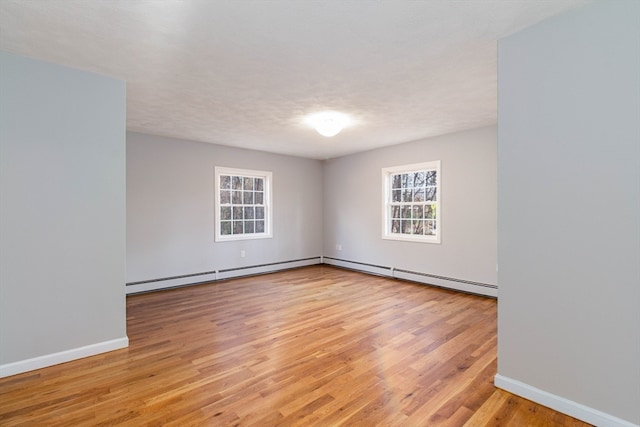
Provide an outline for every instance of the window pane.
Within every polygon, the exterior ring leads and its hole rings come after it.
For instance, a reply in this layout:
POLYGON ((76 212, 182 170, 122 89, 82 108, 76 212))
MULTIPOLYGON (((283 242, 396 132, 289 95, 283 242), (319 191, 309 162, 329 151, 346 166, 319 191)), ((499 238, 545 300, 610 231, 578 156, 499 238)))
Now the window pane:
POLYGON ((232 203, 235 204, 242 204, 242 191, 233 191, 232 198, 232 203))
POLYGON ((437 185, 437 175, 436 171, 430 171, 426 172, 426 185, 431 185, 433 186, 437 185))
POLYGON ((402 230, 402 234, 411 234, 412 228, 412 221, 410 220, 402 220, 401 223, 402 230))
POLYGON ((425 226, 424 233, 426 235, 435 235, 436 228, 435 223, 436 225, 435 220, 425 220, 424 228, 425 226))
POLYGON ((262 192, 255 192, 255 198, 254 203, 257 204, 261 205, 264 204, 264 193, 262 192))
POLYGON ((252 221, 244 221, 244 233, 246 234, 250 233, 254 233, 254 222, 252 221))
POLYGON ((223 204, 230 204, 231 202, 231 192, 229 191, 221 190, 220 193, 220 203, 223 204))
POLYGON ((436 187, 427 187, 426 190, 426 200, 429 201, 435 201, 437 200, 436 196, 437 197, 436 193, 437 189, 436 187))
POLYGON ((253 204, 253 192, 251 191, 244 191, 243 194, 243 203, 246 204, 253 204))
POLYGON ((401 218, 401 207, 399 206, 392 206, 391 211, 391 218, 401 218))
POLYGON ((227 175, 221 175, 220 178, 220 188, 223 189, 230 189, 231 187, 231 177, 227 175))
POLYGON ((414 181, 413 186, 416 187, 421 187, 425 185, 425 172, 415 172, 414 175, 413 179, 414 181))
POLYGON ((436 217, 436 210, 434 205, 425 205, 424 208, 424 218, 429 219, 435 219, 436 217))
POLYGON ((413 213, 412 217, 415 219, 419 219, 423 218, 423 206, 421 205, 413 205, 413 213))
POLYGON ((255 222, 255 233, 263 233, 265 232, 264 221, 262 220, 258 220, 256 221, 255 222))
POLYGON ((264 191, 264 179, 260 178, 255 178, 254 181, 254 189, 257 191, 264 191))
POLYGON ((231 218, 231 207, 227 206, 223 207, 221 207, 220 214, 221 221, 222 220, 230 220, 231 218))
POLYGON ((237 190, 241 190, 242 188, 242 181, 243 181, 241 176, 233 176, 232 179, 232 189, 237 190))
POLYGON ((422 235, 423 233, 423 227, 424 221, 422 220, 414 220, 413 223, 413 234, 422 235))
POLYGON ((244 183, 243 181, 244 188, 242 189, 247 190, 253 190, 254 179, 249 177, 244 177, 244 183))
POLYGON ((244 219, 253 219, 254 217, 254 208, 252 207, 244 207, 244 219))
POLYGON ((404 173, 406 174, 402 174, 402 187, 405 188, 409 187, 413 187, 413 173, 404 173))
POLYGON ((392 190, 392 202, 401 202, 401 194, 402 194, 401 190, 392 190))
POLYGON ((403 191, 402 198, 402 202, 411 202, 413 201, 412 194, 413 194, 411 189, 406 189, 404 190, 403 191))
POLYGON ((255 218, 258 219, 263 219, 265 218, 264 213, 264 208, 262 207, 256 207, 255 210, 255 218))
POLYGON ((243 234, 243 221, 233 221, 233 234, 243 234))
POLYGON ((243 219, 243 208, 241 207, 233 207, 233 219, 243 219))
POLYGON ((401 180, 401 175, 397 174, 393 174, 391 180, 391 184, 392 188, 401 188, 402 185, 401 180))
POLYGON ((399 220, 396 219, 391 221, 391 233, 400 233, 400 220, 399 220))
POLYGON ((230 235, 231 233, 231 221, 221 221, 221 234, 224 235, 230 235))
POLYGON ((423 202, 425 199, 425 192, 424 188, 417 188, 413 190, 413 201, 416 202, 423 202))
POLYGON ((402 209, 402 218, 411 218, 411 213, 412 211, 411 206, 404 206, 400 209, 402 209))

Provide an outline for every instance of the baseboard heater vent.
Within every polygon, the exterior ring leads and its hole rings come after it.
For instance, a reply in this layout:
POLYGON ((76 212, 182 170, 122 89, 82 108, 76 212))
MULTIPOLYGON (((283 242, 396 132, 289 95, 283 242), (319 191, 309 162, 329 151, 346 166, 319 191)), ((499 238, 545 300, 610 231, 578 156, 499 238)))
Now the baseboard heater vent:
POLYGON ((489 284, 437 275, 375 264, 323 256, 306 258, 231 268, 138 281, 126 283, 127 294, 129 295, 214 282, 227 279, 252 276, 317 264, 325 264, 375 275, 400 279, 484 296, 497 297, 497 285, 489 284), (194 277, 199 279, 194 281, 194 277))
POLYGON ((251 276, 301 267, 311 265, 320 264, 322 260, 320 256, 306 258, 246 266, 195 273, 131 282, 126 283, 127 291, 128 295, 195 285, 213 282, 226 279, 251 276), (197 277, 199 281, 193 281, 197 277))
POLYGON ((497 297, 498 286, 497 285, 455 278, 421 272, 412 271, 395 267, 385 266, 324 256, 323 260, 325 264, 332 265, 362 272, 401 279, 420 283, 435 286, 486 296, 497 297))

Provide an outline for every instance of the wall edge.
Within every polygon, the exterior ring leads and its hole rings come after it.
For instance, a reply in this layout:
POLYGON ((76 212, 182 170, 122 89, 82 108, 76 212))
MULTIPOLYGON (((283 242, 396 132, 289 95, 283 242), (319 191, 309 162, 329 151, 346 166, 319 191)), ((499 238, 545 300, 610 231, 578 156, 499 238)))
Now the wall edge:
POLYGON ((499 388, 545 406, 588 423, 598 426, 619 427, 639 427, 639 425, 619 418, 609 414, 559 396, 553 394, 517 380, 498 374, 494 378, 494 385, 499 388))

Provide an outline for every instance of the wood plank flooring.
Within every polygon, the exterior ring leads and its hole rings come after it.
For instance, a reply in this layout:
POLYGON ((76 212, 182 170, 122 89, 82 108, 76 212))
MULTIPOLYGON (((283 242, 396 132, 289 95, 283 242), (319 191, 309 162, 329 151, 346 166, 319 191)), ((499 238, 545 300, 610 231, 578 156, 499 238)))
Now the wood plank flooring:
POLYGON ((284 272, 128 297, 127 304, 129 348, 0 379, 0 425, 5 426, 227 426, 585 426, 589 425, 495 388, 492 383, 496 370, 496 300, 324 266, 314 266, 284 272))

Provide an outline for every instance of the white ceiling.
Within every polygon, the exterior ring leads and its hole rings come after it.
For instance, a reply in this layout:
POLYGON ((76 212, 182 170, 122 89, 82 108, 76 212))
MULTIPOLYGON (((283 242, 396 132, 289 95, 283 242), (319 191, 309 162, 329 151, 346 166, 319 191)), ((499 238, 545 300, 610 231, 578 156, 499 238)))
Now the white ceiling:
POLYGON ((400 1, 328 0, 324 1, 120 0, 0 0, 0 49, 10 52, 127 80, 127 128, 133 131, 321 159, 496 123, 496 39, 582 4, 585 0, 466 0, 400 1), (357 123, 333 138, 322 137, 302 123, 303 115, 328 109, 350 114, 357 123))

